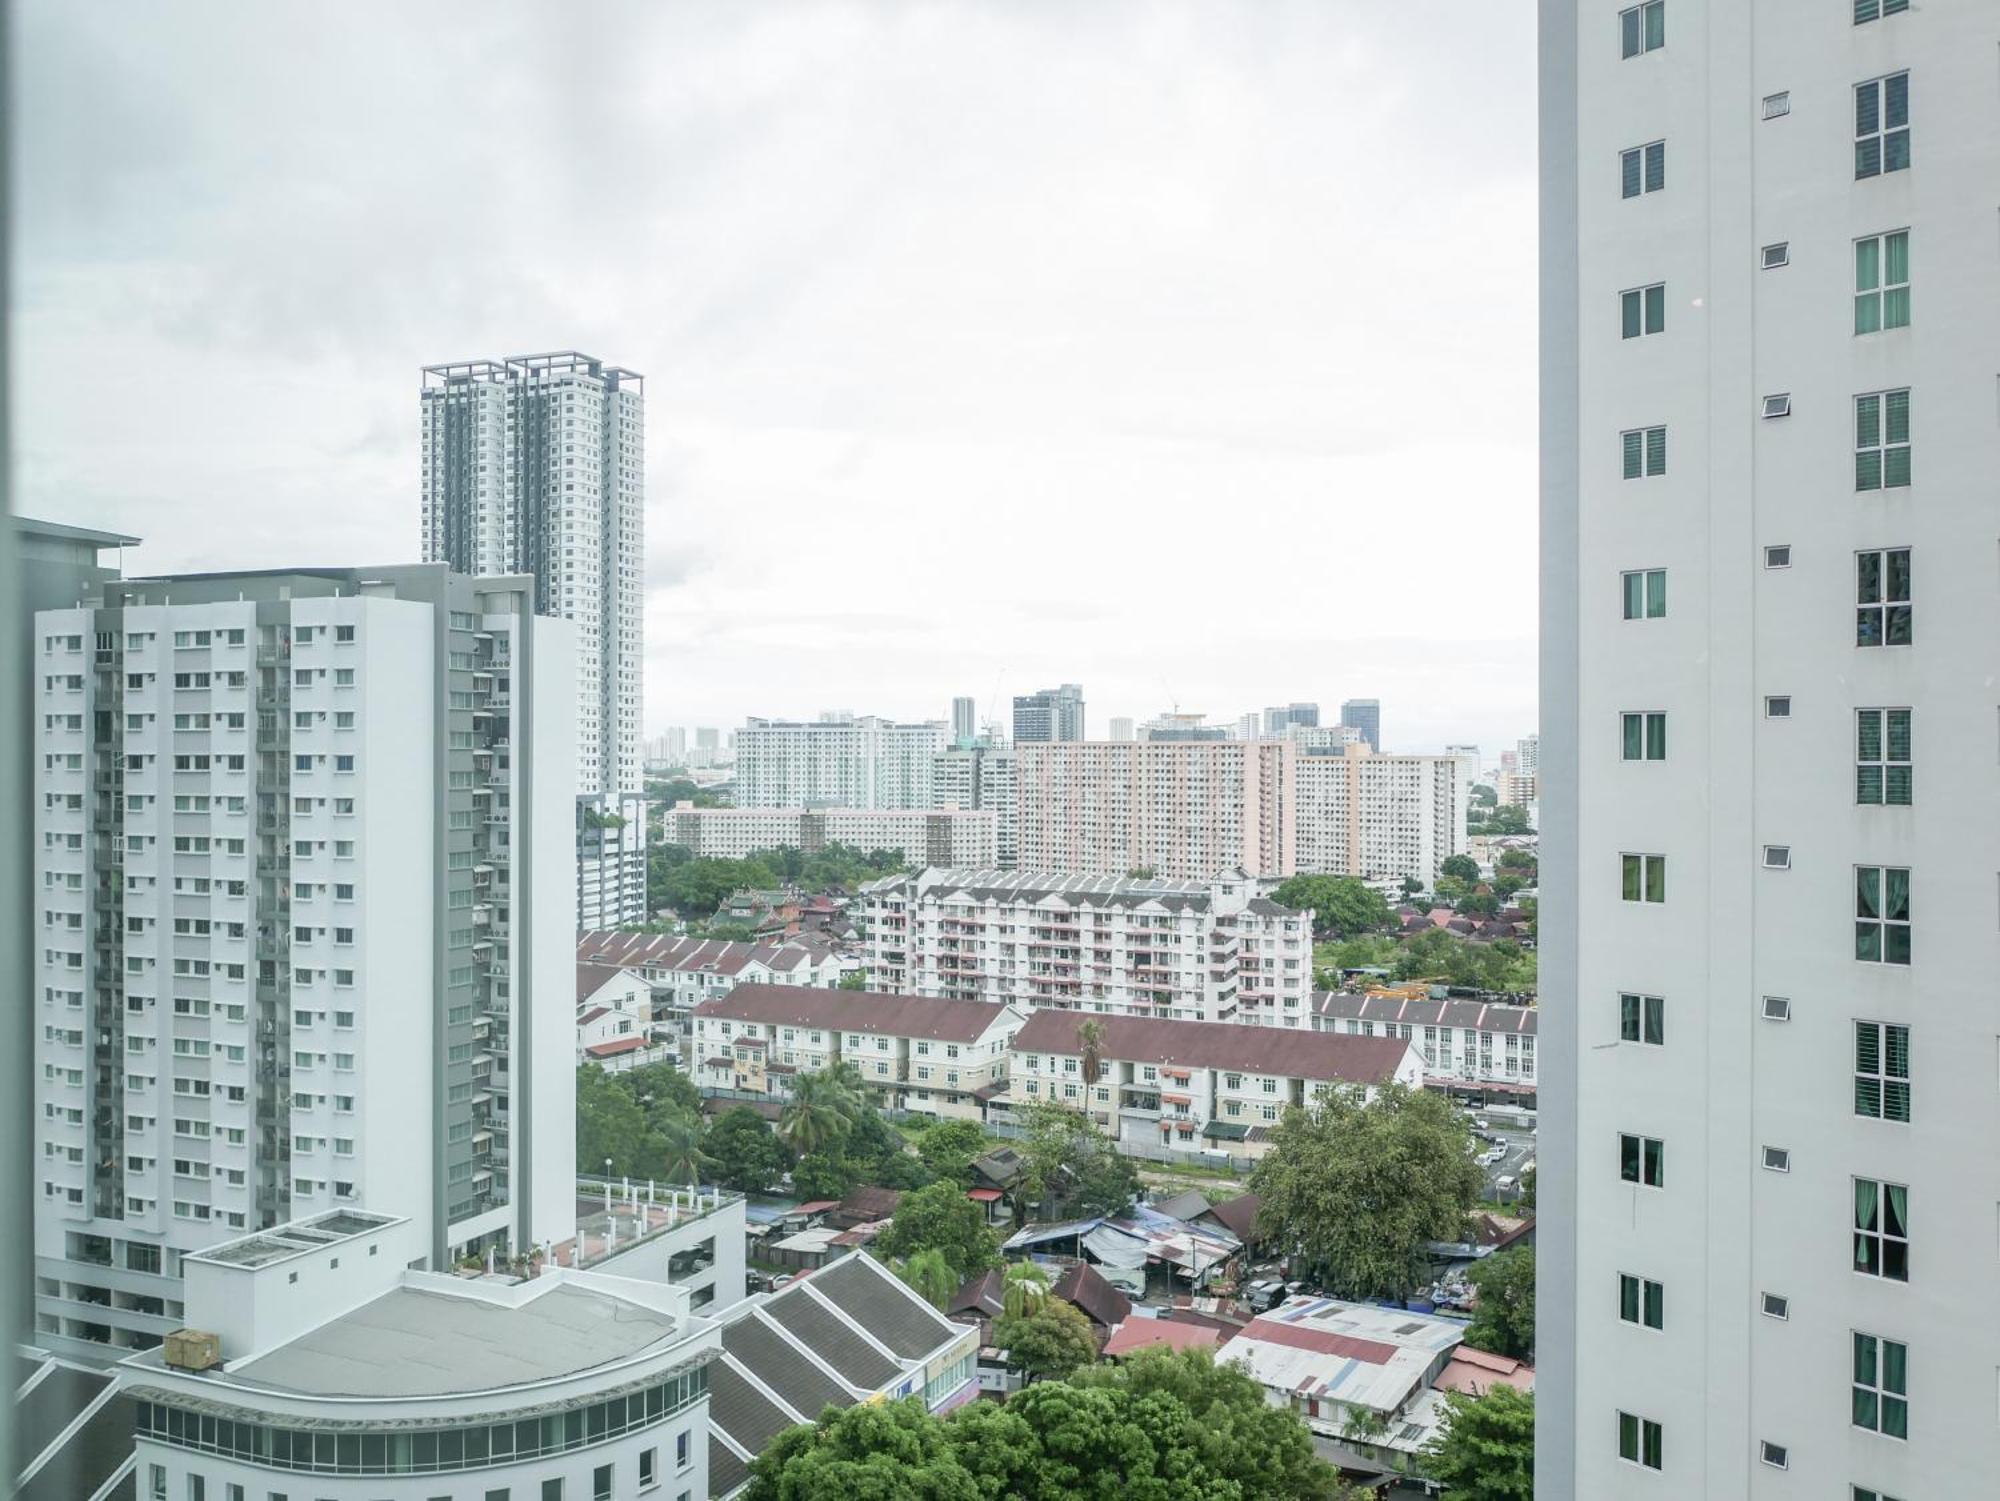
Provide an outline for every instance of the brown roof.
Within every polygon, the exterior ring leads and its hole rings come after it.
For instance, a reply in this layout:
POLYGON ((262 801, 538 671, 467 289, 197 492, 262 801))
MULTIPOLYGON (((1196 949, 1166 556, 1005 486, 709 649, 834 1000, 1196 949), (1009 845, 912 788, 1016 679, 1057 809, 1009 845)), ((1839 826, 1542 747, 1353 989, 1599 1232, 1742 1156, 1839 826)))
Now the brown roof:
POLYGON ((1255 1227, 1261 1201, 1257 1194, 1245 1193, 1234 1198, 1211 1204, 1206 1212, 1247 1245, 1256 1240, 1255 1227))
POLYGON ((580 958, 576 965, 576 985, 575 998, 578 1005, 583 1003, 623 972, 618 966, 603 963, 587 962, 580 958))
POLYGON ((1164 1345, 1176 1350, 1195 1347, 1214 1349, 1221 1343, 1221 1333, 1218 1329, 1189 1322, 1178 1322, 1159 1318, 1138 1317, 1125 1320, 1106 1342, 1101 1354, 1107 1358, 1125 1354, 1154 1345, 1164 1345))
POLYGON ((1074 1305, 1095 1323, 1107 1329, 1114 1327, 1130 1316, 1131 1304, 1124 1294, 1106 1280, 1089 1263, 1078 1261, 1067 1266, 1050 1288, 1050 1294, 1074 1305))
POLYGON ((969 1043, 977 1040, 1007 1009, 1004 1003, 930 998, 875 991, 858 991, 749 983, 737 985, 724 995, 701 1002, 695 1009, 695 1016, 969 1043))
POLYGON ((1336 992, 1314 992, 1312 1006, 1322 1018, 1359 1019, 1419 1025, 1439 1025, 1490 1032, 1535 1034, 1539 1013, 1535 1007, 1457 999, 1439 1000, 1336 992))
POLYGON ((962 1285, 944 1309, 948 1317, 973 1312, 991 1318, 999 1316, 1004 1311, 1004 1272, 994 1267, 962 1285))
POLYGON ((830 1217, 835 1224, 845 1228, 892 1219, 903 1196, 901 1191, 872 1185, 863 1185, 852 1190, 842 1201, 830 1217))
POLYGON ((1036 1012, 1013 1039, 1013 1051, 1079 1056, 1077 1029, 1084 1022, 1095 1022, 1103 1031, 1103 1059, 1246 1072, 1332 1082, 1379 1083, 1391 1078, 1410 1047, 1404 1040, 1221 1022, 1202 1022, 1090 1014, 1046 1009, 1036 1012))

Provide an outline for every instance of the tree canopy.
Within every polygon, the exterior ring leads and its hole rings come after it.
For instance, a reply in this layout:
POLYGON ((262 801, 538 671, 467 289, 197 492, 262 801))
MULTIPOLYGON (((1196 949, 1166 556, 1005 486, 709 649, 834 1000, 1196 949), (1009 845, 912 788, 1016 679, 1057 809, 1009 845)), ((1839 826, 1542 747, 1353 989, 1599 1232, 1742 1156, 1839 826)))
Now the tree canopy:
POLYGON ((1007 1351, 1010 1364, 1034 1377, 1064 1377, 1096 1360, 1098 1352, 1094 1328, 1086 1315, 1061 1298, 1043 1297, 1017 1314, 1004 1314, 994 1322, 993 1344, 1007 1351))
POLYGON ((1314 933, 1348 936, 1379 930, 1389 924, 1391 916, 1388 903, 1380 893, 1356 877, 1299 874, 1281 883, 1272 891, 1272 899, 1287 907, 1312 910, 1314 933))
POLYGON ((1260 1228, 1283 1246, 1293 1247, 1329 1289, 1352 1296, 1406 1298, 1423 1279, 1426 1241, 1460 1241, 1483 1177, 1471 1155, 1466 1124, 1442 1096, 1390 1083, 1372 1101, 1357 1087, 1325 1090, 1310 1105, 1288 1109, 1273 1132, 1270 1149, 1253 1170, 1249 1187, 1261 1197, 1260 1228))
POLYGON ((656 1064, 610 1074, 594 1063, 578 1068, 576 1091, 576 1139, 577 1171, 594 1175, 605 1173, 608 1158, 610 1176, 681 1184, 705 1176, 699 1090, 672 1065, 656 1064))
POLYGON ((1440 876, 1449 876, 1469 883, 1479 881, 1480 869, 1478 862, 1469 855, 1463 854, 1454 854, 1447 857, 1440 863, 1439 872, 1440 876))
POLYGON ((1040 1101, 1027 1108, 1024 1134, 1015 1144, 1023 1159, 1022 1171, 1011 1192, 1017 1222, 1037 1214, 1052 1217, 1115 1213, 1127 1210, 1141 1189, 1136 1167, 1085 1114, 1053 1101, 1040 1101))
POLYGON ((1477 1398, 1450 1392, 1445 1398, 1448 1417, 1426 1456, 1424 1473, 1444 1486, 1449 1501, 1534 1501, 1534 1396, 1498 1382, 1477 1398))
POLYGON ((1472 1347, 1519 1359, 1531 1359, 1534 1350, 1535 1326, 1536 1271, 1533 1248, 1518 1246, 1489 1257, 1475 1265, 1468 1277, 1477 1295, 1475 1312, 1464 1339, 1472 1347))
POLYGON ((972 1186, 971 1163, 987 1150, 986 1136, 978 1123, 970 1120, 941 1120, 925 1128, 917 1143, 918 1156, 927 1169, 937 1178, 948 1179, 965 1187, 972 1186))
POLYGON ((763 1192, 775 1186, 796 1160, 792 1152, 777 1136, 767 1120, 747 1105, 738 1105, 718 1117, 710 1127, 702 1147, 711 1163, 715 1183, 747 1193, 763 1192))
POLYGON ((998 1264, 996 1240, 981 1206, 969 1199, 964 1188, 954 1181, 940 1181, 904 1194, 888 1228, 878 1238, 874 1249, 887 1258, 913 1258, 926 1250, 940 1251, 961 1282, 998 1264))
POLYGON ((753 852, 740 859, 695 856, 683 845, 658 845, 649 857, 648 888, 649 910, 671 908, 685 918, 707 918, 737 890, 773 890, 791 886, 811 891, 852 888, 865 881, 905 869, 902 853, 883 849, 867 852, 837 842, 809 854, 790 846, 753 852))
POLYGON ((1116 1366, 1082 1368, 1069 1380, 1039 1381, 1002 1403, 974 1402, 941 1419, 928 1414, 917 1400, 827 1411, 818 1423, 782 1434, 753 1465, 750 1501, 1124 1501, 1333 1501, 1347 1494, 1333 1469, 1315 1456, 1309 1432, 1293 1410, 1269 1406, 1261 1389, 1238 1369, 1216 1366, 1208 1352, 1151 1350, 1116 1366))

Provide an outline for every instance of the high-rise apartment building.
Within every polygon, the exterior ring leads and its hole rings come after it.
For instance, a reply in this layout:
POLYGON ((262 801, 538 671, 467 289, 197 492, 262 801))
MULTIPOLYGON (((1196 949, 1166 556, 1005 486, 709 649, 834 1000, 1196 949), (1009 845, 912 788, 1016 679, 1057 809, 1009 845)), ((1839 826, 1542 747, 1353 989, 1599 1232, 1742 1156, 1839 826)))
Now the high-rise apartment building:
POLYGON ((1322 748, 1302 746, 1296 760, 1296 868, 1299 872, 1347 875, 1381 881, 1420 880, 1429 888, 1446 858, 1465 851, 1465 800, 1459 760, 1451 756, 1377 755, 1360 740, 1322 748))
POLYGON ((1139 727, 1139 739, 1149 742, 1171 742, 1216 741, 1242 737, 1235 736, 1231 726, 1207 724, 1205 714, 1168 711, 1139 727))
POLYGON ((1125 716, 1111 717, 1109 738, 1113 741, 1129 742, 1135 738, 1135 723, 1132 717, 1125 716))
POLYGON ((533 615, 527 577, 460 578, 438 564, 99 580, 71 606, 43 608, 32 624, 34 817, 37 1337, 76 1352, 147 1347, 180 1323, 179 1257, 231 1231, 252 1231, 318 1212, 392 1202, 415 1215, 434 1267, 460 1251, 565 1239, 573 1223, 572 783, 575 752, 573 628, 533 615))
POLYGON ((1531 735, 1517 741, 1515 764, 1515 769, 1524 774, 1533 775, 1539 771, 1539 735, 1531 735))
POLYGON ((976 713, 976 701, 970 696, 953 697, 951 709, 951 732, 953 745, 963 745, 977 739, 976 713))
POLYGON ((1055 688, 1039 690, 1032 694, 1015 696, 1013 702, 1013 738, 1017 743, 1079 741, 1085 739, 1085 704, 1080 684, 1067 683, 1055 688))
POLYGON ((1341 725, 1360 731, 1372 750, 1380 752, 1380 705, 1377 699, 1350 699, 1341 704, 1341 725))
POLYGON ((1026 870, 1121 876, 1138 870, 1169 879, 1203 880, 1239 869, 1254 877, 1281 877, 1294 872, 1294 745, 1289 741, 1215 741, 1024 743, 1016 745, 1019 864, 1026 870))
POLYGON ((1565 1003, 1542 1043, 1536 1494, 1556 1501, 1613 1496, 1920 1498, 1990 1495, 2000 1463, 1994 1343, 1977 1294, 1994 1275, 1997 1204, 1994 961, 1996 526, 1995 182, 2000 180, 1994 7, 1876 0, 1650 0, 1625 6, 1542 0, 1542 722, 1549 745, 1516 752, 1520 775, 1541 777, 1542 988, 1565 1003))
POLYGON ((576 925, 580 931, 644 923, 648 918, 647 883, 648 810, 645 798, 637 793, 624 795, 577 798, 575 808, 578 869, 576 925))
POLYGON ((1262 732, 1266 737, 1281 737, 1290 726, 1317 727, 1319 723, 1319 707, 1317 703, 1305 702, 1294 702, 1288 705, 1268 707, 1262 713, 1262 732))
POLYGON ((644 574, 644 408, 642 376, 575 351, 425 366, 422 394, 423 556, 467 575, 528 574, 535 578, 537 612, 576 622, 579 794, 643 791, 641 748, 644 574))
POLYGON ((932 775, 934 758, 945 748, 946 726, 940 721, 905 723, 843 713, 823 715, 816 721, 785 721, 751 717, 736 738, 736 803, 745 807, 800 808, 922 809, 934 806, 932 775))
POLYGON ((964 809, 893 809, 732 807, 700 808, 682 802, 663 813, 664 842, 683 845, 697 857, 741 859, 753 853, 787 847, 811 854, 836 844, 866 853, 893 850, 909 864, 993 864, 997 855, 997 813, 964 809))
POLYGON ((1011 869, 1017 864, 1018 848, 1017 826, 1018 806, 1015 754, 1011 746, 972 744, 941 752, 933 761, 933 795, 938 807, 990 811, 996 816, 996 865, 1011 869))

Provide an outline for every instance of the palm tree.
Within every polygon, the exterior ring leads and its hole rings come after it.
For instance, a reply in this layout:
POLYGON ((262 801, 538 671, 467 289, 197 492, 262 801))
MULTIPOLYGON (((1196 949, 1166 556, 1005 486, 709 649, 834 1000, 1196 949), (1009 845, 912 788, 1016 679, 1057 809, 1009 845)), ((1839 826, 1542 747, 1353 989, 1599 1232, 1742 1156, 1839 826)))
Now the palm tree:
POLYGON ((1093 1020, 1079 1023, 1076 1034, 1079 1050, 1082 1056, 1082 1076, 1086 1087, 1094 1086, 1100 1077, 1102 1070, 1102 1051, 1104 1043, 1104 1031, 1101 1023, 1093 1020))
POLYGON ((917 1252, 895 1267, 896 1275, 933 1306, 942 1309, 959 1287, 959 1280, 941 1249, 929 1248, 917 1252))
POLYGON ((652 1134, 657 1152, 657 1175, 668 1182, 697 1184, 710 1160, 701 1150, 702 1130, 699 1120, 677 1112, 667 1117, 652 1134))
POLYGON ((1031 1314, 1040 1308, 1048 1295, 1050 1283, 1047 1272, 1038 1264, 1023 1261, 1011 1264, 1006 1269, 1003 1286, 1003 1308, 1007 1316, 1017 1318, 1031 1314))
POLYGON ((840 1080, 823 1071, 799 1074, 794 1082, 791 1095, 782 1109, 776 1133, 796 1154, 802 1156, 825 1149, 847 1135, 854 1117, 854 1100, 840 1080))

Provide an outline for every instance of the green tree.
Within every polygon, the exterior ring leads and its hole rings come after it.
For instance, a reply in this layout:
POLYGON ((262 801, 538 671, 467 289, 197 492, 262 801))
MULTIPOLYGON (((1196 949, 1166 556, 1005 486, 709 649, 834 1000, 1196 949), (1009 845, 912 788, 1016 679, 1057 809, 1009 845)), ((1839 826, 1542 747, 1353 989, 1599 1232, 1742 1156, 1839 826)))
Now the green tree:
POLYGON ((739 1105, 719 1116, 709 1128, 702 1148, 713 1163, 714 1182, 745 1193, 760 1193, 774 1186, 793 1163, 793 1154, 776 1135, 767 1121, 748 1105, 739 1105))
POLYGON ((942 1181, 905 1193, 887 1230, 879 1236, 874 1247, 882 1257, 910 1258, 925 1250, 937 1250, 944 1256, 961 1282, 998 1264, 995 1237, 980 1206, 968 1198, 964 1189, 954 1182, 942 1181))
POLYGON ((698 1184, 703 1181, 708 1160, 702 1150, 703 1133, 699 1117, 676 1114, 670 1116, 648 1131, 640 1168, 645 1177, 675 1184, 698 1184))
POLYGON ((1105 1035, 1102 1023, 1094 1020, 1088 1020, 1079 1024, 1076 1029, 1076 1039, 1081 1059, 1082 1080, 1086 1087, 1094 1087, 1101 1076, 1105 1035))
POLYGON ((1531 1359, 1534 1351, 1536 1278, 1534 1253, 1531 1247, 1518 1246, 1489 1257, 1476 1264, 1468 1277, 1477 1295, 1473 1318, 1465 1334, 1465 1342, 1475 1348, 1522 1360, 1531 1359))
POLYGON ((1008 1263, 1003 1280, 1003 1310, 1009 1317, 1021 1317, 1036 1311, 1048 1297, 1051 1284, 1048 1272, 1031 1260, 1008 1263))
POLYGON ((619 1076, 624 1086, 639 1102, 651 1121, 674 1113, 698 1116, 702 1109, 702 1098, 694 1080, 671 1064, 658 1063, 635 1067, 619 1076))
POLYGON ((868 971, 864 968, 858 968, 842 974, 837 983, 837 988, 846 991, 864 991, 868 989, 868 971))
POLYGON ((1094 1329, 1089 1319, 1069 1302, 1049 1297, 1032 1310, 1017 1316, 1004 1314, 994 1323, 994 1345, 1007 1351, 1009 1364, 1033 1377, 1066 1377, 1072 1372, 1095 1361, 1098 1353, 1094 1329))
POLYGON ((1477 1398, 1461 1393, 1447 1393, 1445 1422, 1426 1455, 1425 1474, 1442 1485, 1451 1501, 1533 1501, 1534 1395, 1497 1382, 1477 1398))
POLYGON ((936 1248, 926 1248, 893 1265, 898 1277, 935 1307, 943 1309, 965 1280, 956 1273, 944 1253, 936 1248))
POLYGON ((1017 1222, 1033 1213, 1085 1215, 1124 1212, 1141 1189, 1136 1167, 1084 1114, 1053 1101, 1040 1101, 1027 1108, 1024 1136, 1015 1144, 1022 1155, 1022 1172, 1010 1192, 1017 1222))
POLYGON ((1491 809, 1498 805, 1497 791, 1493 786, 1484 784, 1475 784, 1472 789, 1471 803, 1483 809, 1491 809))
POLYGON ((1388 925, 1391 914, 1386 900, 1379 892, 1354 876, 1301 875, 1289 878, 1273 890, 1272 899, 1287 907, 1312 910, 1315 933, 1351 936, 1378 930, 1388 925))
POLYGON ((1404 878, 1401 884, 1402 895, 1407 899, 1422 893, 1424 889, 1424 883, 1419 877, 1409 876, 1404 878))
POLYGON ((611 1176, 637 1175, 647 1133, 646 1117, 629 1092, 613 1077, 592 1063, 578 1068, 576 1137, 577 1171, 592 1175, 605 1174, 607 1158, 611 1176))
POLYGON ((940 1120, 924 1130, 917 1143, 918 1154, 925 1167, 936 1177, 969 1187, 972 1179, 971 1162, 987 1150, 986 1136, 978 1123, 968 1120, 940 1120))
POLYGON ((1532 876, 1538 868, 1537 856, 1529 851, 1521 849, 1508 849, 1500 852, 1496 860, 1496 867, 1500 870, 1517 870, 1525 872, 1532 876))
POLYGON ((786 1145, 802 1156, 836 1151, 847 1139, 863 1104, 845 1079, 828 1070, 803 1072, 795 1077, 790 1097, 781 1109, 777 1132, 786 1145))
POLYGON ((964 1465, 949 1425, 929 1413, 920 1399, 827 1409, 816 1424, 795 1426, 779 1434, 754 1461, 746 1501, 984 1501, 984 1494, 964 1465))
POLYGON ((1535 832, 1529 823, 1527 809, 1519 805, 1492 807, 1488 812, 1481 831, 1490 836, 1527 834, 1535 832))
POLYGON ((1309 1106, 1289 1108, 1273 1132, 1271 1148, 1252 1171, 1251 1190, 1261 1195, 1260 1226, 1282 1244, 1294 1247, 1329 1288, 1355 1296, 1404 1298, 1425 1279, 1425 1242, 1463 1240, 1469 1213, 1482 1184, 1482 1173, 1470 1154, 1467 1126, 1442 1096, 1392 1082, 1370 1101, 1357 1086, 1325 1090, 1309 1106))
POLYGON ((1474 858, 1465 854, 1455 854, 1447 857, 1440 863, 1439 872, 1440 876, 1448 876, 1467 883, 1476 883, 1480 877, 1480 866, 1474 858))
POLYGON ((1530 1166, 1520 1175, 1520 1188, 1519 1207, 1531 1211, 1536 1208, 1536 1189, 1537 1167, 1530 1166))
POLYGON ((845 1157, 825 1152, 814 1152, 800 1156, 792 1169, 792 1188, 804 1200, 842 1200, 859 1184, 860 1179, 852 1164, 845 1157))

